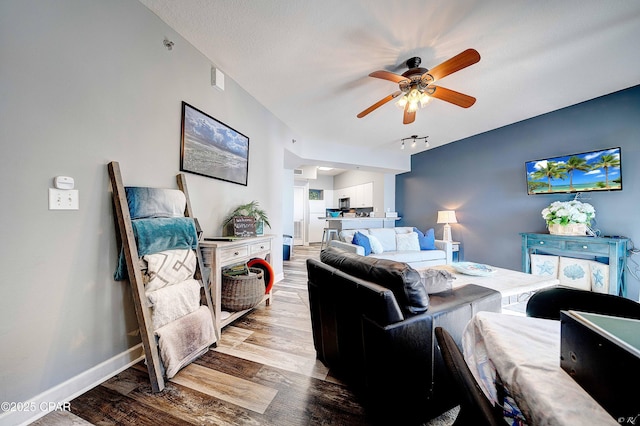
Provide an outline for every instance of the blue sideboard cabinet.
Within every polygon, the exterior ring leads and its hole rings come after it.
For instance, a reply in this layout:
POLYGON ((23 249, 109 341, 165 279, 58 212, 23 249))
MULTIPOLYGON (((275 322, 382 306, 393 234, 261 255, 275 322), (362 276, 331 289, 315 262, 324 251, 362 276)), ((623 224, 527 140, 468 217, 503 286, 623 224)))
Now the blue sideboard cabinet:
POLYGON ((628 239, 621 238, 555 235, 535 233, 521 233, 522 241, 522 271, 529 274, 531 270, 530 254, 546 254, 594 260, 609 264, 609 293, 626 297, 626 268, 628 239))

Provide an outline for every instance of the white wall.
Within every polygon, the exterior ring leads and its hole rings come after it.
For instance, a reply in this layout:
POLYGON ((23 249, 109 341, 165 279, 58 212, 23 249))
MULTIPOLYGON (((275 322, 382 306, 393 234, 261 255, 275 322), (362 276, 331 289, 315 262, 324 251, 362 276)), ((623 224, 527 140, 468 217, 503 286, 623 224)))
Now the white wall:
MULTIPOLYGON (((210 84, 211 62, 136 0, 3 0, 0 4, 0 168, 2 205, 0 227, 2 245, 0 306, 0 401, 23 402, 87 371, 136 345, 140 340, 135 334, 137 326, 128 284, 112 281, 117 251, 106 163, 119 160, 125 185, 175 187, 175 176, 179 171, 181 101, 185 101, 250 137, 248 187, 190 174, 187 178, 193 209, 207 235, 221 234, 221 219, 238 204, 257 199, 269 214, 275 247, 281 247, 283 207, 287 202, 282 190, 292 182, 284 180, 282 143, 296 135, 226 75, 224 92, 213 89, 210 84), (54 175, 74 176, 80 195, 80 211, 48 211, 47 194, 54 175), (176 44, 170 52, 162 44, 166 36, 176 44)), ((276 249, 272 257, 277 275, 282 272, 282 250, 276 249)))
MULTIPOLYGON (((309 180, 309 187, 310 189, 333 190, 334 184, 334 177, 330 175, 318 175, 316 179, 309 180)), ((326 200, 326 196, 325 199, 326 200)))

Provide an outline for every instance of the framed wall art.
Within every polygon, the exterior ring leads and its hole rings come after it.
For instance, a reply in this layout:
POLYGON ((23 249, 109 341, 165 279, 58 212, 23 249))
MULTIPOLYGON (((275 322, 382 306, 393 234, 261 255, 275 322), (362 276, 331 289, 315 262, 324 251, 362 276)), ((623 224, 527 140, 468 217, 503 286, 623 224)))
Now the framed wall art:
POLYGON ((249 138, 237 131, 185 102, 182 102, 181 146, 180 167, 181 171, 192 173, 242 185, 247 185, 249 148, 249 138))

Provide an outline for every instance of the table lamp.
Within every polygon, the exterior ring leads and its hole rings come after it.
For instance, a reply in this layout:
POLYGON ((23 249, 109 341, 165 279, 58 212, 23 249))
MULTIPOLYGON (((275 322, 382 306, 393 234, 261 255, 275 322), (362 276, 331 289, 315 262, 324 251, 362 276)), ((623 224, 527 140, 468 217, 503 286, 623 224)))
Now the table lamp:
POLYGON ((456 214, 455 216, 455 211, 438 211, 437 223, 440 224, 444 223, 443 236, 443 241, 452 241, 450 223, 457 223, 456 214))

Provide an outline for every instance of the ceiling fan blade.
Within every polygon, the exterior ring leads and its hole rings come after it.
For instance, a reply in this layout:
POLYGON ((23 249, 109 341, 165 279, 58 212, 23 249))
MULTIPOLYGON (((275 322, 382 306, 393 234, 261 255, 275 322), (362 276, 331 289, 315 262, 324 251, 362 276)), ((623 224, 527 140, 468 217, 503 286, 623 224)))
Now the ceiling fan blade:
POLYGON ((372 72, 368 76, 387 80, 397 83, 404 80, 409 80, 405 77, 388 71, 381 70, 380 70, 372 72))
POLYGON ((361 118, 388 102, 392 100, 398 96, 403 93, 401 91, 397 91, 382 99, 361 112, 356 117, 361 118))
POLYGON ((443 78, 451 74, 476 63, 480 60, 480 55, 475 49, 467 49, 459 54, 432 68, 425 74, 431 75, 435 81, 443 78))
POLYGON ((464 108, 468 108, 476 102, 476 98, 439 86, 428 86, 428 89, 433 90, 433 93, 430 94, 431 97, 439 99, 456 105, 464 108))
POLYGON ((409 111, 409 105, 408 102, 405 106, 403 120, 403 124, 409 124, 413 122, 414 122, 416 113, 415 111, 409 111))

